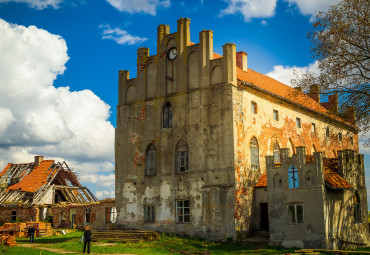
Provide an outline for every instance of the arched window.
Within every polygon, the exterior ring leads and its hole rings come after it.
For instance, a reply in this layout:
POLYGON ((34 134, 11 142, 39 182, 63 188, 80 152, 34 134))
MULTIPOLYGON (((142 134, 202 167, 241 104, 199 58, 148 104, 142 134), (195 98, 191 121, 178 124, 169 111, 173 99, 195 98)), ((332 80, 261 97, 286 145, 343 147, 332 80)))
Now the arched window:
POLYGON ((163 128, 171 128, 172 126, 172 106, 170 102, 166 102, 166 103, 163 108, 163 128))
POLYGON ((360 200, 358 195, 357 192, 356 192, 353 197, 354 216, 354 222, 357 223, 361 223, 361 211, 360 200))
POLYGON ((250 147, 251 163, 251 169, 254 170, 258 170, 259 166, 259 152, 257 139, 254 137, 253 137, 250 143, 250 147))
POLYGON ((177 145, 176 150, 176 160, 175 164, 176 172, 179 173, 184 172, 188 172, 189 168, 189 152, 188 154, 189 148, 187 144, 184 140, 180 140, 177 145))
POLYGON ((290 188, 295 188, 299 187, 298 176, 298 170, 294 165, 290 167, 288 171, 289 187, 290 188))
POLYGON ((273 147, 273 151, 274 161, 275 164, 280 164, 281 162, 280 148, 278 144, 279 143, 275 143, 273 147))
POLYGON ((145 175, 156 175, 156 149, 153 143, 150 143, 148 147, 146 153, 145 170, 145 175))

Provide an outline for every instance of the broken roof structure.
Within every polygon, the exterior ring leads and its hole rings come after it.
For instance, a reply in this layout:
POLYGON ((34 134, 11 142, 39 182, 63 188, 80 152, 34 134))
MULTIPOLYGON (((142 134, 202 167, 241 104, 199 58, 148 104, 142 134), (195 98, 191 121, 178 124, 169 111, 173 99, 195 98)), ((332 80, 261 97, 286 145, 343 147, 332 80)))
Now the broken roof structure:
POLYGON ((97 203, 98 199, 85 187, 81 185, 76 174, 69 168, 65 161, 61 163, 54 160, 44 160, 44 156, 35 156, 35 162, 18 164, 9 163, 0 174, 0 203, 2 206, 18 204, 29 205, 51 205, 57 203, 65 203, 78 204, 97 203))

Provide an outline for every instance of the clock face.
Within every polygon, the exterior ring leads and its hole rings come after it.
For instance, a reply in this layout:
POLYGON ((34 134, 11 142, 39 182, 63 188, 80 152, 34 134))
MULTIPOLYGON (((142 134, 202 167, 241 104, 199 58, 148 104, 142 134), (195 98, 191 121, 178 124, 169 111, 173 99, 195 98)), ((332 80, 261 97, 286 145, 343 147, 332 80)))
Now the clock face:
POLYGON ((167 53, 167 58, 170 60, 174 60, 177 56, 177 48, 175 47, 173 47, 169 49, 167 53))

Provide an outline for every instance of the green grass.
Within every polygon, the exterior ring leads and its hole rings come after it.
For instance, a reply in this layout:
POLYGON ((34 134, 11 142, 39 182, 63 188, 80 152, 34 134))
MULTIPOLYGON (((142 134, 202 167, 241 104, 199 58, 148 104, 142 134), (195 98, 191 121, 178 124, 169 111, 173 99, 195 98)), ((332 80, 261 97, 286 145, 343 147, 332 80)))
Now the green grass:
MULTIPOLYGON (((293 253, 295 249, 287 249, 267 246, 259 247, 243 244, 236 242, 222 243, 209 241, 202 239, 179 237, 172 235, 162 235, 160 239, 152 242, 126 243, 117 243, 97 242, 92 243, 91 250, 92 253, 105 254, 125 253, 134 254, 197 254, 201 255, 220 254, 230 255, 243 254, 282 254, 293 253)), ((84 232, 73 232, 66 235, 34 238, 36 245, 41 245, 45 247, 64 250, 81 254, 84 245, 78 241, 84 232)), ((0 247, 0 254, 11 255, 16 254, 29 255, 38 254, 52 255, 58 253, 42 250, 36 248, 14 247, 0 247)), ((28 243, 28 238, 17 238, 17 244, 23 244, 28 243)), ((363 250, 370 250, 370 247, 360 249, 363 250)))

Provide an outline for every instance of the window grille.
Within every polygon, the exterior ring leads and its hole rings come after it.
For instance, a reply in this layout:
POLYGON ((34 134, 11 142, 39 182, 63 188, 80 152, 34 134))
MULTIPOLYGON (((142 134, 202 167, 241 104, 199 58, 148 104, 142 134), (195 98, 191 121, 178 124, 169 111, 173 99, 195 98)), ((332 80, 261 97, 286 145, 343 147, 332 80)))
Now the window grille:
POLYGON ((258 143, 256 138, 254 137, 253 137, 250 144, 251 163, 251 169, 254 170, 258 170, 259 166, 259 158, 258 143))
POLYGON ((190 222, 190 204, 189 200, 177 200, 176 203, 176 216, 177 222, 181 223, 184 222, 190 222))

